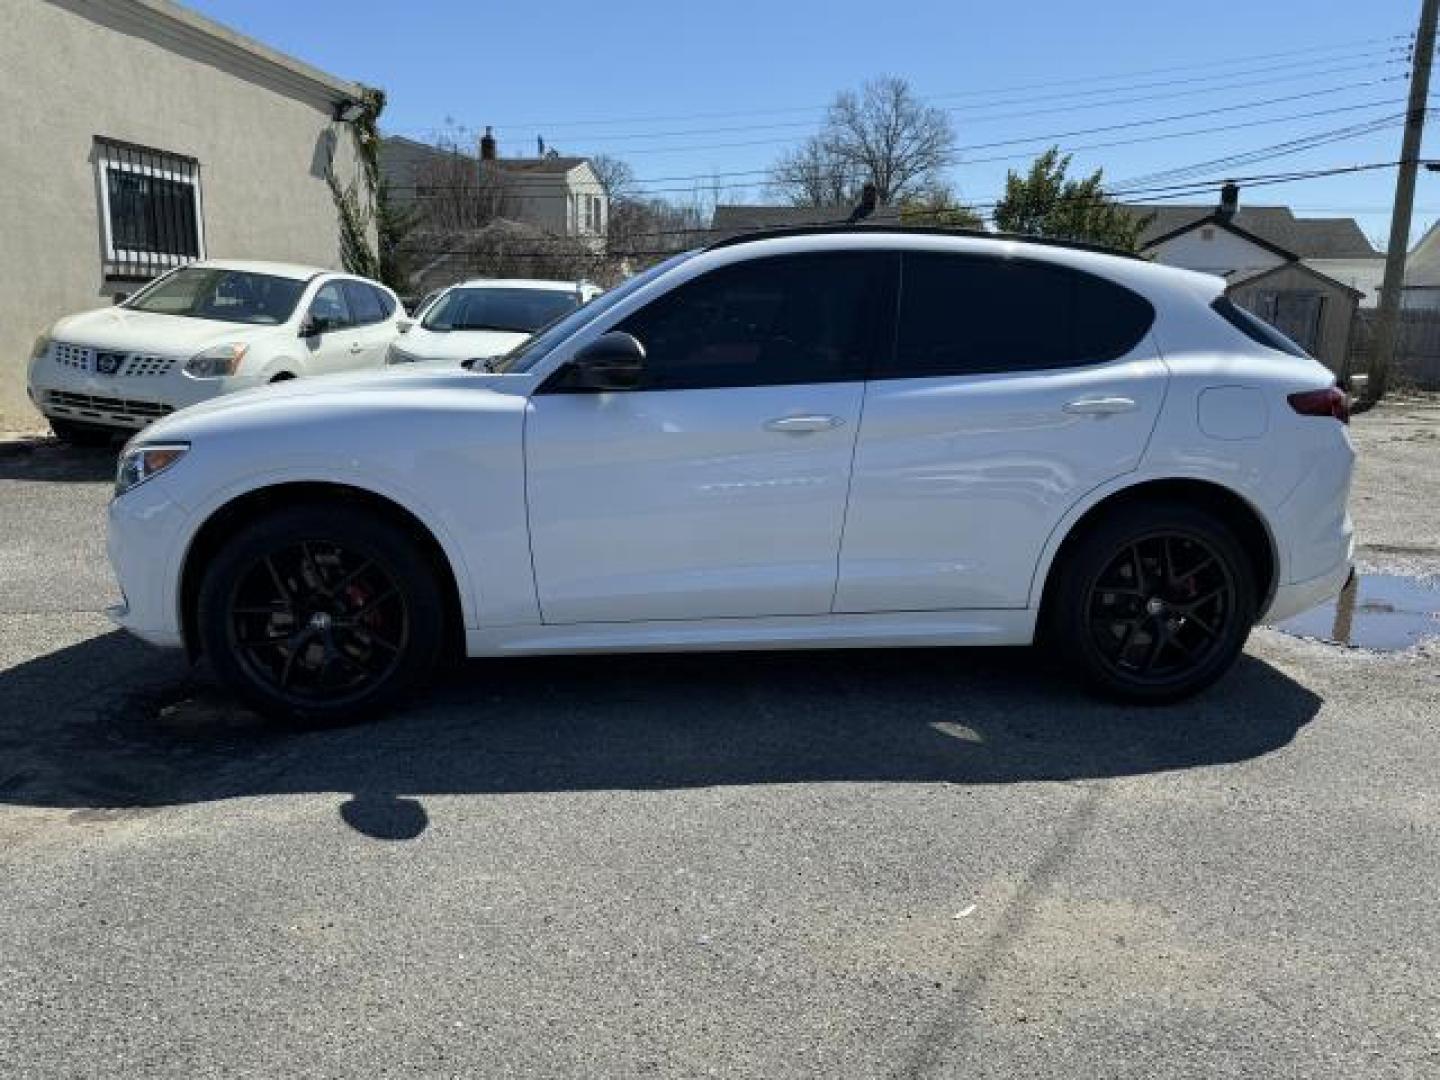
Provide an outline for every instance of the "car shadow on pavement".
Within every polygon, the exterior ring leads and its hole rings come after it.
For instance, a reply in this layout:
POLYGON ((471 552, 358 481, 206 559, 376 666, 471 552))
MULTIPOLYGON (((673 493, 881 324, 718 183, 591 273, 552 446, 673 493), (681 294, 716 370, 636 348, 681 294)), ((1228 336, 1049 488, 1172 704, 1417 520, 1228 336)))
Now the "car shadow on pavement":
POLYGON ((1126 707, 1092 700, 1049 671, 1043 654, 1025 649, 918 650, 617 656, 470 661, 390 719, 325 730, 286 730, 244 711, 174 653, 156 651, 117 631, 18 665, 0 676, 0 804, 115 811, 278 793, 349 792, 343 820, 368 835, 391 840, 418 836, 427 826, 421 798, 432 794, 546 792, 848 781, 982 784, 1120 777, 1254 759, 1287 744, 1318 711, 1322 699, 1266 663, 1247 654, 1218 686, 1193 701, 1161 708, 1126 707))
POLYGON ((55 482, 95 482, 113 480, 120 443, 105 447, 86 447, 66 445, 48 437, 36 437, 0 442, 0 481, 13 480, 55 482))

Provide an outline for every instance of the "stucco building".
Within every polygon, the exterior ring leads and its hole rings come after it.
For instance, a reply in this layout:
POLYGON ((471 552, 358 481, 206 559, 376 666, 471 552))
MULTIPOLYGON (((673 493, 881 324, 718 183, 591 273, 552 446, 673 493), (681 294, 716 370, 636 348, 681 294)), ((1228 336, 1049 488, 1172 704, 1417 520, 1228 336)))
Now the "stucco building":
POLYGON ((166 0, 0 0, 0 173, 6 180, 0 206, 0 428, 39 426, 25 392, 25 373, 33 340, 61 315, 111 302, 174 264, 202 257, 261 258, 331 267, 339 266, 338 217, 325 177, 327 161, 346 182, 356 174, 351 140, 339 115, 360 96, 360 87, 299 62, 166 0))

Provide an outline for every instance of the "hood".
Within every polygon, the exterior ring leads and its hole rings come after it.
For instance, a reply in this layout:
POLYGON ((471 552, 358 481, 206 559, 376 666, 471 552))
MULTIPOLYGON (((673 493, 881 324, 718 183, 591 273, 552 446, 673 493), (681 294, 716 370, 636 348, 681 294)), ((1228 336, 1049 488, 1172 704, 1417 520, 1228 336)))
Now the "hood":
POLYGON ((454 392, 514 398, 522 407, 525 394, 533 380, 522 375, 491 374, 463 369, 452 361, 401 366, 351 375, 333 375, 296 379, 218 397, 178 411, 146 427, 141 437, 147 442, 191 438, 197 431, 215 426, 232 428, 253 422, 269 426, 277 424, 311 424, 321 417, 379 410, 392 411, 406 408, 407 402, 423 407, 433 402, 434 396, 454 392))
POLYGON ((530 337, 530 333, 501 331, 430 331, 417 324, 411 330, 395 339, 394 345, 397 349, 424 360, 461 360, 476 357, 492 357, 502 355, 530 337))
POLYGON ((170 355, 191 355, 213 345, 233 341, 251 341, 278 331, 277 325, 250 325, 132 310, 116 306, 98 309, 66 317, 55 324, 50 333, 54 339, 69 343, 127 352, 144 351, 170 355))

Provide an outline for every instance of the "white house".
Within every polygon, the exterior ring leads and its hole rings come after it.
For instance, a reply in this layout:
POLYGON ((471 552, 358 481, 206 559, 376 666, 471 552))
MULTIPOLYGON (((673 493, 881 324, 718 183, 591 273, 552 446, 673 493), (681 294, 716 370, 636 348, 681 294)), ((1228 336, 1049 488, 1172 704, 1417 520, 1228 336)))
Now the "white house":
POLYGON ((488 127, 475 155, 396 136, 383 138, 380 154, 382 172, 398 205, 418 208, 423 218, 427 201, 445 194, 437 190, 436 178, 455 178, 457 167, 463 170, 464 183, 473 183, 482 197, 494 199, 500 217, 536 227, 551 235, 577 239, 601 251, 609 223, 609 199, 588 158, 547 153, 532 157, 499 158, 495 139, 488 127))
POLYGON ((25 370, 32 343, 58 316, 108 303, 176 264, 201 257, 251 257, 329 267, 340 265, 338 215, 324 175, 328 162, 347 183, 356 174, 351 139, 338 116, 363 93, 359 87, 309 66, 166 0, 4 0, 0 23, 0 155, 6 191, 0 210, 0 427, 26 427, 39 422, 25 394, 25 370))
POLYGON ((1298 218, 1285 206, 1240 206, 1238 187, 1226 185, 1219 206, 1137 205, 1130 210, 1147 221, 1139 242, 1140 253, 1154 261, 1218 275, 1227 281, 1227 292, 1239 303, 1274 324, 1338 372, 1346 369, 1355 315, 1361 303, 1374 302, 1384 262, 1352 218, 1298 218))

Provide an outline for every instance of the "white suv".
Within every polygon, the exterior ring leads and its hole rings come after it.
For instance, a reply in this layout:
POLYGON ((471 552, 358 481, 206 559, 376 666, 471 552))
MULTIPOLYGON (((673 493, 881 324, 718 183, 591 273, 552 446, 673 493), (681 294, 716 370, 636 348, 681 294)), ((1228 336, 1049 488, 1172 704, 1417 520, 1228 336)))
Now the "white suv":
POLYGON ((29 369, 29 396, 61 439, 76 442, 105 442, 118 430, 133 431, 179 409, 222 394, 297 377, 382 367, 404 311, 394 293, 373 281, 303 266, 247 261, 205 261, 174 269, 119 305, 63 318, 36 342, 29 369))
POLYGON ((116 619, 151 642, 207 653, 216 672, 251 703, 277 716, 335 720, 377 708, 421 681, 447 645, 477 656, 630 651, 1046 644, 1091 686, 1134 701, 1165 701, 1203 689, 1229 669, 1257 618, 1282 619, 1336 594, 1350 572, 1352 532, 1346 504, 1352 464, 1344 398, 1326 368, 1224 298, 1221 279, 1068 245, 855 227, 743 238, 672 258, 583 307, 499 360, 313 382, 201 406, 153 426, 123 454, 110 513, 110 553, 126 600, 116 619))
POLYGON ((390 346, 387 362, 395 364, 444 359, 460 360, 495 357, 508 352, 538 330, 595 299, 603 290, 588 282, 529 279, 473 279, 450 287, 417 306, 416 319, 401 322, 401 337, 390 346))

